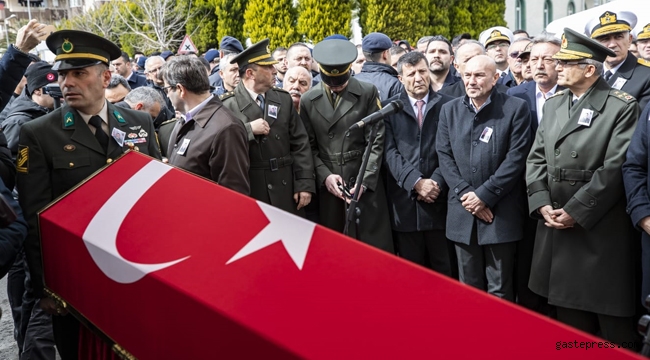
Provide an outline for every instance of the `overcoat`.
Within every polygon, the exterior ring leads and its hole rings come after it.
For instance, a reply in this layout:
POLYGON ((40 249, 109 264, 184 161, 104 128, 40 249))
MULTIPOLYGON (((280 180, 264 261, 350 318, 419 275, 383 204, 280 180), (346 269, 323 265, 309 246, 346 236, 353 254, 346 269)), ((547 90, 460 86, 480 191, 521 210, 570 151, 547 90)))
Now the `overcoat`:
POLYGON ((306 192, 315 193, 315 179, 313 167, 313 160, 308 136, 303 123, 293 105, 291 97, 287 91, 277 88, 271 88, 265 95, 265 107, 263 111, 252 98, 241 81, 234 90, 221 96, 222 103, 231 110, 242 122, 246 129, 249 146, 250 167, 249 176, 251 183, 251 197, 272 205, 288 212, 304 216, 304 209, 297 210, 297 204, 294 200, 294 194, 298 192, 306 192), (250 122, 260 118, 266 120, 270 126, 269 135, 253 135, 250 122))
MULTIPOLYGON (((370 134, 371 126, 347 132, 348 127, 380 109, 377 89, 371 84, 361 82, 352 77, 347 86, 338 96, 335 107, 333 107, 329 90, 322 82, 302 95, 300 115, 308 132, 313 155, 317 184, 319 188, 320 212, 321 224, 337 231, 342 231, 345 225, 345 202, 329 193, 324 185, 325 179, 332 174, 339 174, 347 184, 352 183, 360 170, 363 154, 370 134), (341 162, 341 151, 344 155, 341 162)), ((385 192, 383 182, 380 176, 380 167, 382 163, 384 146, 384 124, 382 120, 378 124, 378 135, 371 148, 371 152, 367 168, 363 176, 363 183, 367 188, 360 199, 359 206, 361 212, 358 238, 362 241, 389 252, 394 252, 385 192)))
POLYGON ((638 118, 638 104, 632 95, 611 88, 602 77, 574 104, 570 106, 573 96, 569 90, 558 92, 545 103, 544 114, 532 148, 527 160, 526 180, 528 189, 529 214, 541 220, 538 208, 547 205, 563 209, 577 222, 573 228, 559 230, 547 227, 540 221, 537 230, 529 286, 532 291, 549 299, 548 304, 613 316, 630 316, 634 314, 634 257, 639 255, 634 252, 635 235, 626 208, 626 202, 621 167, 638 118), (584 114, 592 112, 590 121, 584 114))
POLYGON ((607 82, 609 85, 617 90, 620 90, 629 94, 636 98, 640 110, 643 110, 650 100, 650 68, 639 64, 635 56, 628 52, 628 55, 621 66, 611 78, 607 82))

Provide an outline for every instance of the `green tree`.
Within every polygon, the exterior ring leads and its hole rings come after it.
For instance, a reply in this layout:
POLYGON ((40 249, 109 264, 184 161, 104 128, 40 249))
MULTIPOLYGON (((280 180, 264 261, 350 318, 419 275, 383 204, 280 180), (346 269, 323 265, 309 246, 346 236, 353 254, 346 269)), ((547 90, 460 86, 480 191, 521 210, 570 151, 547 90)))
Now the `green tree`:
POLYGON ((450 36, 453 37, 466 32, 471 34, 473 38, 477 37, 481 30, 476 30, 472 28, 472 17, 473 15, 470 9, 471 0, 454 0, 450 8, 449 7, 450 29, 450 36))
POLYGON ((505 0, 473 0, 471 4, 472 22, 472 27, 477 33, 472 35, 477 38, 480 32, 494 26, 507 26, 504 16, 505 12, 505 0))
MULTIPOLYGON (((295 29, 296 17, 296 11, 292 4, 293 0, 249 0, 244 13, 244 19, 243 32, 245 38, 250 38, 251 42, 255 43, 266 38, 270 38, 270 49, 280 46, 288 46, 297 41, 299 37, 295 29)), ((245 39, 240 39, 243 44, 245 39)))
POLYGON ((428 12, 429 20, 429 29, 427 33, 429 35, 442 35, 451 40, 449 9, 453 0, 430 0, 428 12))
POLYGON ((219 22, 219 26, 217 27, 216 38, 217 41, 228 35, 233 37, 244 43, 245 41, 243 26, 244 22, 244 11, 248 1, 246 0, 207 0, 215 5, 215 12, 219 22))
POLYGON ((190 34, 192 40, 197 47, 199 51, 205 51, 211 48, 218 48, 219 38, 214 35, 216 29, 220 29, 223 23, 222 21, 218 20, 218 16, 215 7, 216 0, 181 0, 178 5, 185 8, 191 3, 192 10, 196 12, 196 16, 188 19, 185 29, 187 34, 190 34))
POLYGON ((297 31, 302 35, 305 42, 317 43, 321 41, 326 37, 335 34, 340 34, 349 37, 351 36, 352 0, 333 0, 329 1, 315 0, 300 0, 298 7, 297 31))
POLYGON ((102 4, 97 8, 71 18, 62 20, 58 28, 62 29, 81 30, 88 31, 102 37, 112 41, 119 45, 120 36, 118 35, 124 30, 124 26, 120 21, 115 11, 115 7, 108 4, 102 4))
POLYGON ((360 0, 360 7, 359 11, 360 19, 360 24, 364 35, 373 32, 380 32, 385 34, 392 39, 406 39, 413 45, 422 35, 429 35, 430 28, 429 23, 429 13, 431 5, 428 0, 360 0))

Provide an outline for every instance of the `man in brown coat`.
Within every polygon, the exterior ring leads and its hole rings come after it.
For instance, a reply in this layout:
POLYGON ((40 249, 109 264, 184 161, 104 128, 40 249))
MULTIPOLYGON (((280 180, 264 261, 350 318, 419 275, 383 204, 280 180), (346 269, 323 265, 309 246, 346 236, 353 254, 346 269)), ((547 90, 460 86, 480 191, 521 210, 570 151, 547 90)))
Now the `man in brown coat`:
POLYGON ((291 213, 304 216, 304 207, 310 203, 312 195, 315 191, 315 180, 312 155, 306 130, 294 106, 291 96, 287 91, 274 87, 276 71, 274 66, 277 62, 268 51, 269 39, 265 39, 251 46, 230 61, 238 64, 241 81, 232 92, 225 93, 220 97, 224 105, 234 112, 243 123, 246 129, 249 143, 251 193, 252 197, 291 213))
POLYGON ((211 94, 208 77, 202 62, 195 57, 187 56, 179 56, 166 63, 162 69, 165 91, 172 102, 175 109, 185 115, 183 119, 178 120, 172 132, 166 152, 170 164, 219 183, 221 185, 246 195, 250 194, 250 185, 248 175, 249 163, 246 131, 242 123, 221 102, 218 98, 211 94))

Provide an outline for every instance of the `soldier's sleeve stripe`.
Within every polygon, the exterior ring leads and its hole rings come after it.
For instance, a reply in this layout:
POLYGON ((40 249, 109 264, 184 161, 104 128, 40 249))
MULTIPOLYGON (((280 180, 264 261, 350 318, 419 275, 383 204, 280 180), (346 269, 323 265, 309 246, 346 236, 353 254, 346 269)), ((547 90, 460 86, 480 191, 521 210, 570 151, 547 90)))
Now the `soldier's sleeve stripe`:
POLYGON ((28 173, 29 163, 29 147, 23 145, 19 145, 18 153, 16 162, 17 166, 16 167, 18 172, 23 173, 28 173))

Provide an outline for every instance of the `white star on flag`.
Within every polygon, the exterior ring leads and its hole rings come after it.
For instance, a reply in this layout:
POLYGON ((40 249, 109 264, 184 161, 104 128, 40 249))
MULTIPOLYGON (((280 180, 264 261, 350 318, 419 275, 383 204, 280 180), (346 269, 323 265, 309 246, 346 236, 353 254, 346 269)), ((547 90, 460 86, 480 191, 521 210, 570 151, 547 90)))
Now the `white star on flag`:
POLYGON ((261 231, 225 264, 229 264, 279 241, 283 244, 285 249, 296 265, 301 271, 303 266, 306 256, 316 224, 294 215, 285 212, 268 204, 257 201, 258 205, 269 221, 269 224, 261 231))

